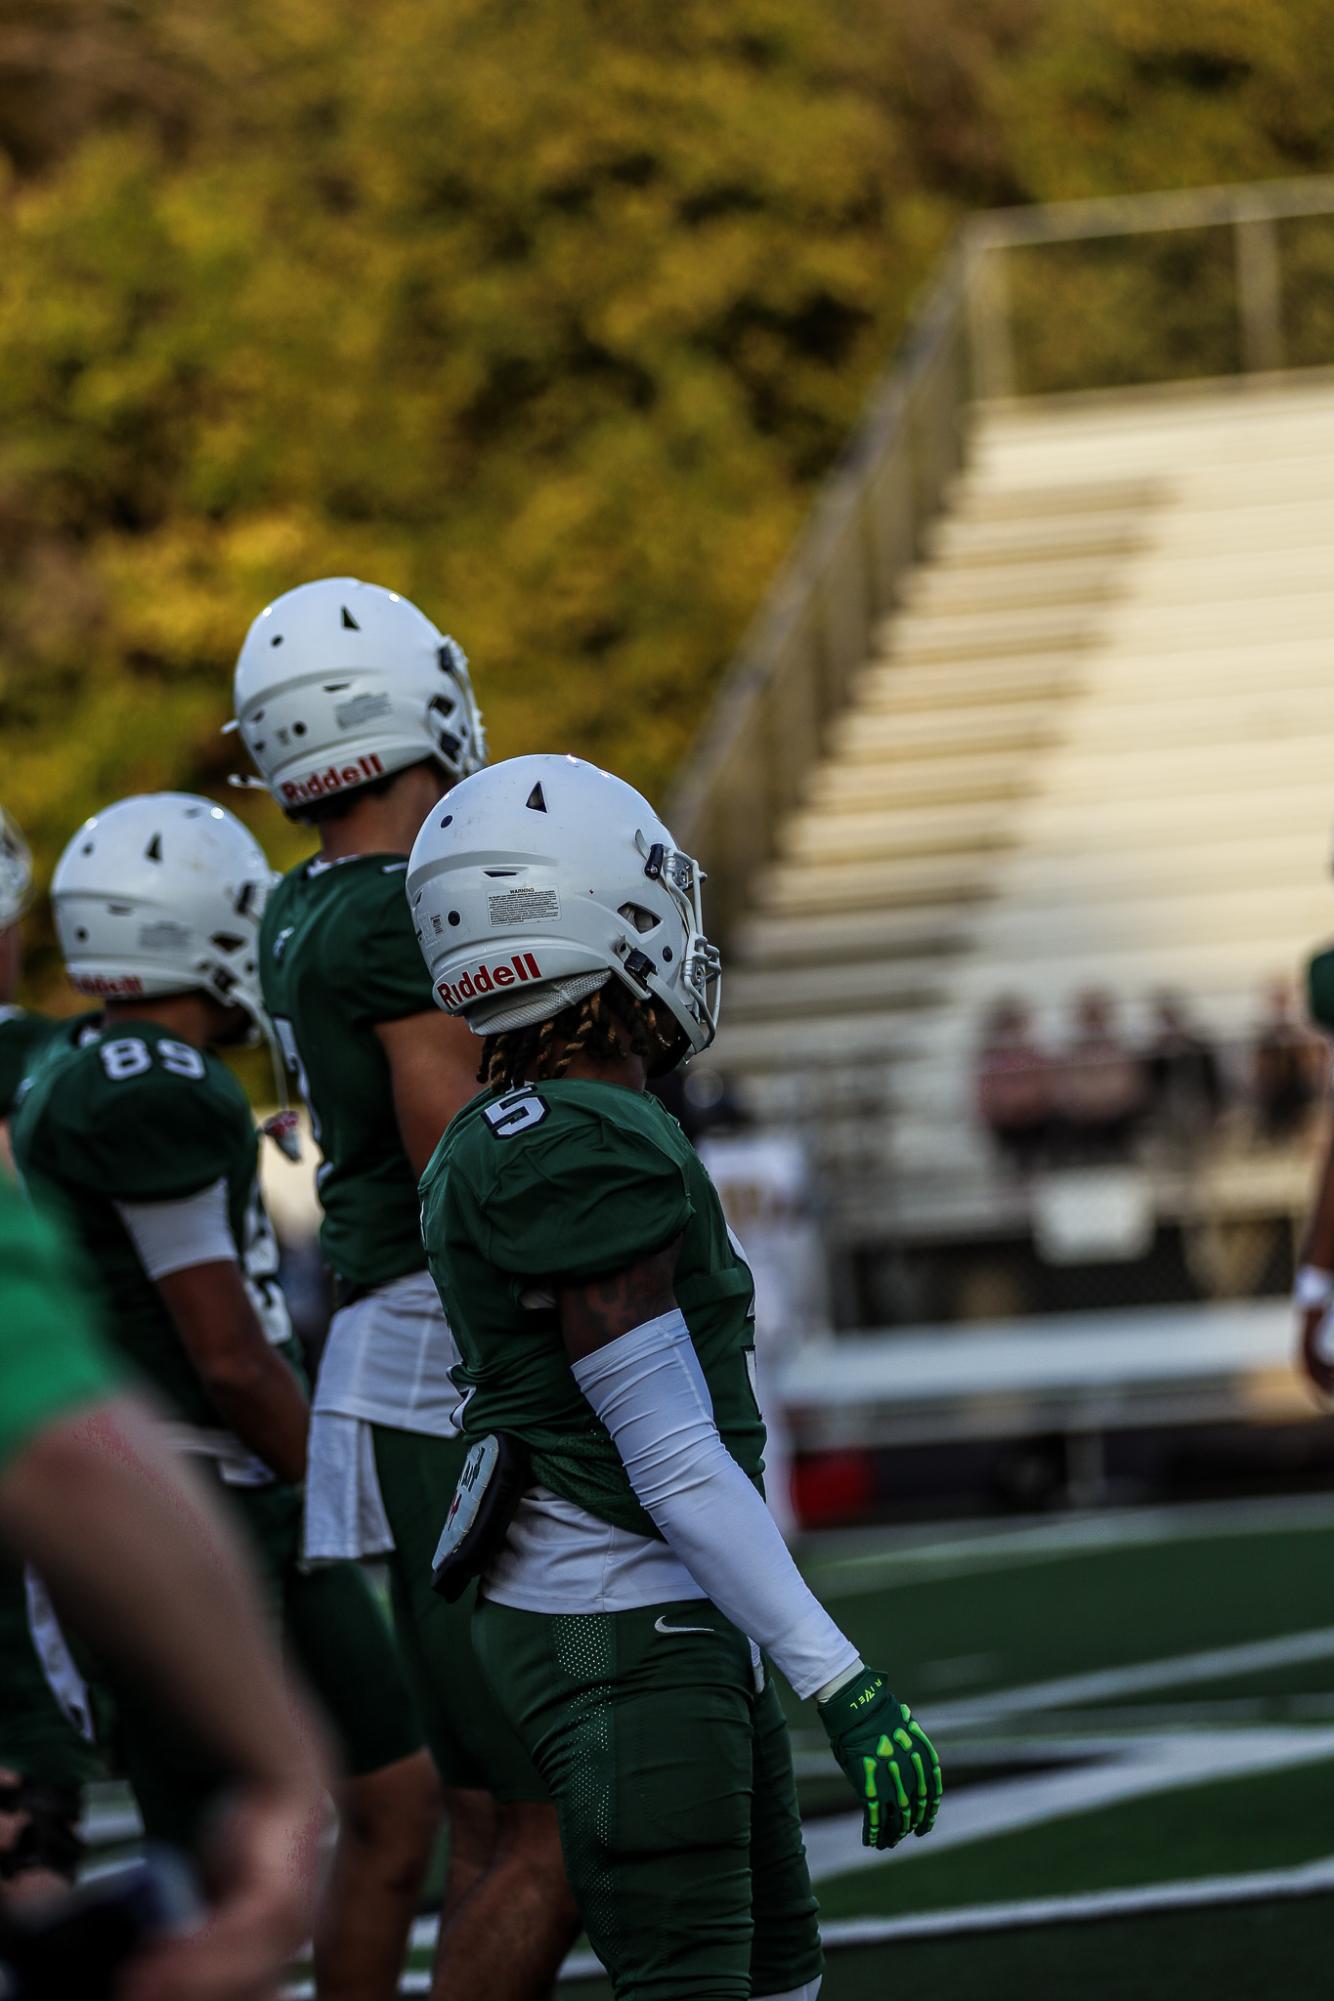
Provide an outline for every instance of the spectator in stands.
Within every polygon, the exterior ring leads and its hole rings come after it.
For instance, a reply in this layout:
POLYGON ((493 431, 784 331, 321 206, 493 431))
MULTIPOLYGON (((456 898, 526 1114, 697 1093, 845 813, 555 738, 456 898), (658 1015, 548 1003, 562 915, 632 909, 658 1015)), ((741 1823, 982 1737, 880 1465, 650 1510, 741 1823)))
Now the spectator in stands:
POLYGON ((1210 1040, 1191 1022, 1185 997, 1164 990, 1155 997, 1152 1034, 1144 1052, 1151 1120, 1158 1134, 1177 1145, 1191 1147, 1207 1136, 1224 1108, 1226 1094, 1220 1064, 1210 1040))
POLYGON ((977 1114, 1006 1162, 1025 1175, 1040 1166, 1050 1150, 1053 1133, 1053 1103, 1050 1065, 1034 1036, 1030 1011, 1020 999, 1004 996, 993 1003, 985 1019, 975 1068, 975 1099, 977 1114))
POLYGON ((1282 980, 1273 982, 1267 991, 1265 1009, 1255 1036, 1252 1052, 1252 1088, 1257 1129, 1261 1137, 1273 1143, 1299 1137, 1308 1124, 1323 1087, 1324 1049, 1320 1039, 1312 1034, 1298 1016, 1292 985, 1282 980))
POLYGON ((1148 1105, 1146 1065, 1123 1039, 1112 995, 1090 990, 1077 998, 1074 1013, 1074 1033, 1056 1073, 1063 1156, 1072 1163, 1087 1164, 1124 1160, 1130 1153, 1148 1105))

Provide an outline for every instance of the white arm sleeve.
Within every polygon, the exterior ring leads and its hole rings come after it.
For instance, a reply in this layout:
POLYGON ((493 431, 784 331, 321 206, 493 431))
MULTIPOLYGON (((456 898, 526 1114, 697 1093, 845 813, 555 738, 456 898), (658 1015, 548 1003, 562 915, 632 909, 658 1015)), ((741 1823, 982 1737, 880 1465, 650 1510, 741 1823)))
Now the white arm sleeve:
POLYGON ((196 1194, 176 1201, 121 1203, 115 1205, 147 1275, 156 1280, 173 1272, 209 1262, 237 1262, 237 1247, 230 1228, 226 1181, 221 1178, 196 1194))
POLYGON ((761 1496, 725 1447, 715 1424, 710 1395, 682 1314, 678 1309, 632 1330, 571 1365, 575 1380, 611 1436, 638 1500, 703 1591, 736 1626, 769 1653, 800 1698, 819 1692, 859 1667, 859 1654, 805 1585, 761 1496))

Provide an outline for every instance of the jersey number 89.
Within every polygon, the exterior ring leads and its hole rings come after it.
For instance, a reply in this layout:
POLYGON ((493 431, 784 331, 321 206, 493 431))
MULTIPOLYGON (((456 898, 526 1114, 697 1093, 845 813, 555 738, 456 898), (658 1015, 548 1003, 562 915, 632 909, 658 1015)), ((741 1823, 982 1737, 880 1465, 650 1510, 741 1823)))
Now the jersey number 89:
POLYGON ((153 1066, 155 1058, 162 1068, 174 1075, 194 1080, 202 1080, 205 1075, 205 1064, 202 1052, 188 1044, 173 1040, 161 1040, 152 1049, 140 1038, 123 1038, 100 1044, 99 1052, 105 1072, 111 1081, 122 1081, 147 1073, 153 1066))

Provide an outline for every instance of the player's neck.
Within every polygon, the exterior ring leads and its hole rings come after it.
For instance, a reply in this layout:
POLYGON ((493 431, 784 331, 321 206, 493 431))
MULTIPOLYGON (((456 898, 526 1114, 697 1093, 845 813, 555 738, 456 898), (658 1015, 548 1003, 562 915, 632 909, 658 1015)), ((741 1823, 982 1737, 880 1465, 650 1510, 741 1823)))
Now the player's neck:
POLYGON ((571 1062, 564 1074, 567 1079, 611 1084, 642 1093, 647 1085, 647 1060, 639 1055, 629 1054, 612 1057, 603 1057, 581 1052, 571 1062))
POLYGON ((104 1012, 108 1026, 114 1028, 118 1023, 129 1020, 149 1023, 161 1027, 177 1039, 201 1049, 207 1048, 218 1032, 219 1004, 207 994, 199 992, 175 995, 142 997, 132 1000, 110 1000, 105 1003, 104 1012))
POLYGON ((331 863, 363 854, 408 855, 424 820, 448 789, 442 773, 432 765, 408 767, 388 791, 354 802, 343 817, 320 826, 320 859, 331 863))

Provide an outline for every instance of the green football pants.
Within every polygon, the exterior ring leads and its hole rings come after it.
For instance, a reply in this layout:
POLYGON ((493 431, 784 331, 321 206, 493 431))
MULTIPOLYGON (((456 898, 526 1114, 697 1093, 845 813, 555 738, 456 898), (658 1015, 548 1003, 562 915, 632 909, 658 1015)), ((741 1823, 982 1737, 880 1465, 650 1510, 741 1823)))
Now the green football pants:
MULTIPOLYGON (((223 1489, 251 1555, 286 1654, 324 1713, 342 1770, 352 1778, 374 1773, 422 1749, 422 1730, 389 1624, 364 1573, 353 1563, 340 1563, 305 1572, 298 1566, 301 1502, 299 1489, 279 1486, 256 1490, 223 1489)), ((149 1836, 190 1849, 206 1834, 207 1818, 227 1776, 162 1704, 158 1691, 117 1673, 108 1677, 115 1700, 121 1757, 149 1836)))
POLYGON ((483 1600, 474 1619, 474 1641, 483 1666, 537 1762, 556 1802, 567 1870, 590 1940, 611 1976, 617 2001, 742 2001, 799 1988, 822 1971, 817 1912, 806 1863, 786 1723, 771 1683, 757 1692, 748 1642, 709 1601, 693 1600, 613 1614, 560 1615, 525 1612, 483 1600))
POLYGON ((374 1431, 376 1465, 385 1511, 397 1545, 387 1559, 394 1619, 402 1656, 417 1699, 427 1739, 443 1782, 448 1786, 486 1791, 500 1801, 547 1801, 547 1788, 485 1679, 475 1655, 470 1632, 475 1586, 450 1605, 431 1588, 434 1553, 471 1441, 432 1436, 376 1425, 374 1431))

